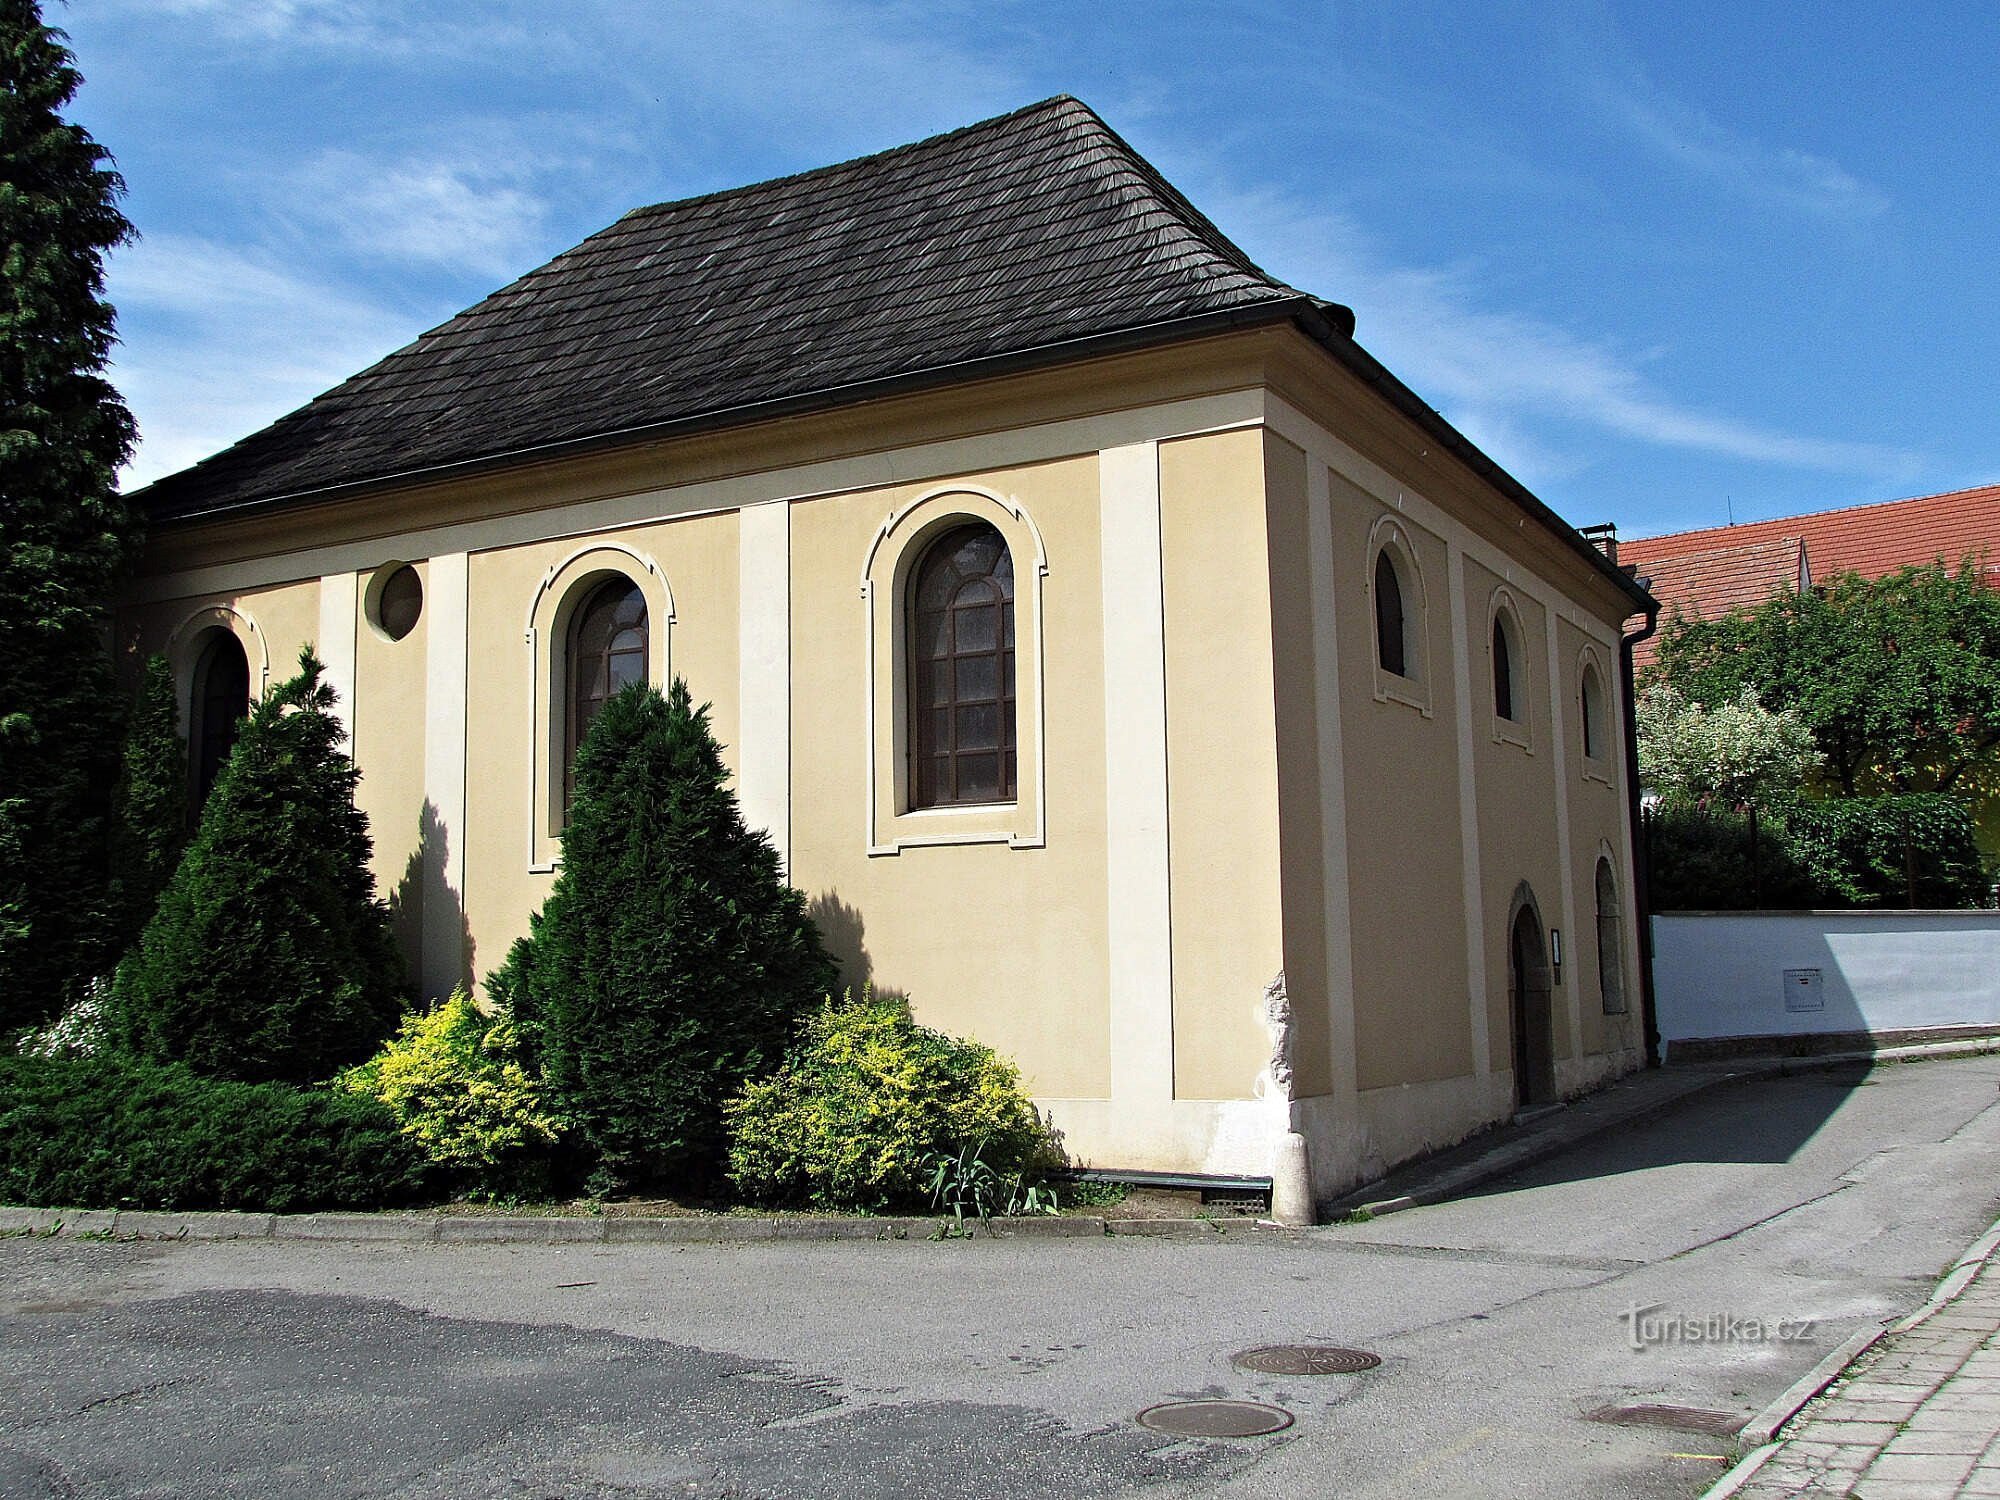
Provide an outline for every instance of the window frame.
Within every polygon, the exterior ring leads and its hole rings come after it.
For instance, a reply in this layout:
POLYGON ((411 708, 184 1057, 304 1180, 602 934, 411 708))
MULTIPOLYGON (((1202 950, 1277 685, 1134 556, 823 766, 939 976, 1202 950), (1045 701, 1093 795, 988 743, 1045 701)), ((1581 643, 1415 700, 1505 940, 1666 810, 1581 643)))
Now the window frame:
POLYGON ((1597 951, 1598 983, 1602 1013, 1607 1016, 1629 1015, 1630 999, 1627 991, 1624 943, 1624 905, 1614 863, 1608 849, 1601 847, 1593 869, 1594 940, 1597 951), (1608 882, 1612 907, 1607 913, 1604 903, 1605 887, 1608 882))
POLYGON ((926 490, 891 511, 878 527, 863 561, 860 584, 865 645, 865 851, 872 857, 889 857, 927 846, 993 843, 1021 849, 1047 845, 1045 804, 1046 738, 1043 594, 1049 565, 1040 530, 1020 500, 979 486, 958 483, 926 490), (1016 775, 1012 800, 915 807, 911 793, 910 726, 909 598, 915 566, 945 532, 976 521, 992 524, 1008 547, 1014 571, 1016 775))
MULTIPOLYGON (((592 610, 615 593, 617 606, 636 595, 643 615, 637 623, 642 639, 636 653, 641 657, 637 682, 650 681, 651 611, 643 589, 621 572, 599 573, 576 598, 563 631, 564 694, 562 705, 564 736, 562 760, 564 813, 574 804, 574 762, 590 726, 583 721, 585 700, 579 693, 579 668, 583 663, 581 636, 592 610)), ((601 655, 606 671, 606 690, 589 716, 592 722, 616 690, 610 686, 611 667, 616 656, 633 654, 629 649, 621 652, 616 645, 618 626, 614 615, 613 630, 602 652, 592 652, 593 659, 601 655)))
POLYGON ((188 793, 190 805, 198 817, 197 789, 199 771, 196 762, 197 701, 202 665, 217 632, 232 636, 243 651, 248 672, 249 703, 253 705, 268 691, 271 670, 269 649, 263 632, 253 616, 236 605, 217 602, 199 606, 186 615, 169 635, 165 651, 175 683, 178 726, 189 749, 188 793))
POLYGON ((1397 518, 1383 514, 1371 526, 1365 557, 1364 582, 1367 604, 1367 625, 1376 702, 1401 704, 1416 710, 1425 718, 1432 718, 1432 681, 1428 590, 1413 542, 1403 524, 1397 518), (1396 583, 1401 606, 1404 672, 1396 673, 1383 664, 1377 572, 1385 559, 1396 583))
POLYGON ((1513 591, 1504 585, 1495 589, 1489 601, 1486 641, 1488 700, 1492 741, 1511 745, 1533 754, 1534 684, 1531 655, 1526 648, 1527 635, 1513 591), (1497 691, 1499 668, 1496 647, 1505 647, 1508 659, 1511 714, 1501 714, 1497 691))
POLYGON ((529 602, 524 631, 528 669, 529 762, 525 776, 529 806, 526 855, 529 874, 552 873, 560 863, 560 836, 568 815, 564 791, 570 743, 569 666, 570 625, 578 610, 616 576, 639 588, 647 605, 647 682, 661 690, 671 680, 675 599, 665 572, 650 554, 619 541, 596 541, 577 548, 548 566, 529 602))
POLYGON ((1595 646, 1585 645, 1579 654, 1576 675, 1577 688, 1579 773, 1585 779, 1597 781, 1607 786, 1613 785, 1615 728, 1608 688, 1609 679, 1595 646), (1593 678, 1597 685, 1596 731, 1593 737, 1589 687, 1593 678), (1597 753, 1592 753, 1592 737, 1597 741, 1597 753))
POLYGON ((1012 803, 1018 798, 1018 729, 1014 567, 1006 538, 988 522, 978 521, 934 530, 910 568, 904 612, 909 723, 905 729, 908 764, 906 782, 910 810, 1012 803), (982 575, 961 575, 955 596, 940 610, 925 610, 923 596, 932 568, 952 566, 943 554, 966 539, 987 534, 996 540, 1001 551, 993 569, 982 575), (1001 564, 1005 563, 1006 585, 998 604, 992 650, 963 650, 959 646, 957 616, 968 607, 959 602, 967 585, 981 581, 998 592, 1001 564), (990 705, 995 708, 995 745, 962 750, 957 742, 957 722, 960 710, 990 705), (987 753, 996 758, 996 794, 989 797, 964 796, 959 780, 962 760, 987 753), (959 695, 959 663, 991 657, 994 683, 993 698, 965 699, 959 695), (950 624, 951 641, 942 655, 922 653, 924 616, 941 613, 950 624), (945 775, 951 785, 926 798, 923 790, 925 761, 946 760, 945 775), (937 703, 935 687, 925 692, 929 676, 942 666, 952 679, 944 704, 937 703), (931 738, 939 709, 947 714, 947 732, 942 746, 931 738))

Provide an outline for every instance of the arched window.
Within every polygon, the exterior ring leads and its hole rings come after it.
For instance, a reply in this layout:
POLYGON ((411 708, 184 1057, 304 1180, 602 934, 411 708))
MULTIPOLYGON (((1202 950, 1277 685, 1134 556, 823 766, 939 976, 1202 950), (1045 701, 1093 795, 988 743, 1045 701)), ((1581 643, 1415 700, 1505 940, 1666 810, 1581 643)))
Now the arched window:
POLYGON ((909 600, 909 785, 912 808, 1013 801, 1017 783, 1014 575, 1011 554, 997 528, 982 522, 953 528, 932 542, 913 572, 909 600))
POLYGON ((1506 616, 1497 613, 1492 623, 1491 642, 1494 711, 1500 718, 1512 721, 1518 720, 1515 703, 1513 650, 1506 616))
POLYGON ((1615 879, 1609 859, 1600 857, 1596 867, 1595 888, 1598 973, 1604 1013, 1619 1014, 1626 1010, 1623 980, 1620 907, 1615 879))
POLYGON ((1378 659, 1381 669, 1402 677, 1408 677, 1407 622, 1401 585, 1394 562, 1386 547, 1377 554, 1374 572, 1374 604, 1378 659))
POLYGON ((213 629, 199 654, 192 683, 190 741, 196 814, 205 803, 228 760, 249 707, 249 667, 244 647, 228 629, 213 629))
POLYGON ((564 807, 568 806, 574 791, 575 754, 593 721, 610 697, 629 684, 649 680, 648 609, 640 586, 619 575, 599 585, 578 605, 570 621, 566 659, 567 713, 564 765, 564 807))
POLYGON ((1580 689, 1582 748, 1584 758, 1593 760, 1602 759, 1606 755, 1607 739, 1604 718, 1604 697, 1601 678, 1594 663, 1586 662, 1582 672, 1580 689))

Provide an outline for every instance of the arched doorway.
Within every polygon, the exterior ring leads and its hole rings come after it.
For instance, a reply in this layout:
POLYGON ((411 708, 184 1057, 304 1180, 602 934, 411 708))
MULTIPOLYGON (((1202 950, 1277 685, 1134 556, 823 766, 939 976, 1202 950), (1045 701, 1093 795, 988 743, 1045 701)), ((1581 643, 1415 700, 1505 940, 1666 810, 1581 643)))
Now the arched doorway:
POLYGON ((1511 928, 1509 944, 1509 987, 1515 1085, 1517 1106, 1526 1108, 1555 1102, 1552 1002, 1549 969, 1542 926, 1532 903, 1519 904, 1511 928))
POLYGON ((237 637, 227 629, 214 629, 200 648, 192 683, 189 745, 195 814, 197 818, 228 759, 249 706, 250 674, 246 652, 237 637))

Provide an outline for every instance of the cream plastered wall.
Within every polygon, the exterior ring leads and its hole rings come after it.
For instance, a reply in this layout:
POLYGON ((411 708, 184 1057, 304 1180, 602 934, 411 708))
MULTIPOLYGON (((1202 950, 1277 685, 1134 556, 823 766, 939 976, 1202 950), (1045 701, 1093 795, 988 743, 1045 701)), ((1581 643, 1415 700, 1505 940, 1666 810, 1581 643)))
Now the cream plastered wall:
POLYGON ((550 589, 589 589, 589 579, 614 568, 648 586, 651 674, 658 685, 684 677, 696 703, 711 704, 710 722, 732 772, 738 764, 738 519, 732 511, 474 553, 468 558, 465 831, 457 870, 472 946, 470 966, 481 975, 499 963, 548 893, 557 844, 548 838, 546 801, 536 793, 534 762, 536 736, 547 736, 550 706, 528 639, 531 610, 540 596, 546 612, 553 602, 542 584, 554 572, 550 589), (669 594, 673 617, 661 618, 669 594))
POLYGON ((1329 600, 1314 598, 1327 574, 1315 566, 1314 550, 1329 545, 1330 526, 1315 523, 1313 508, 1328 505, 1323 489, 1315 493, 1305 453, 1284 439, 1264 434, 1270 617, 1265 627, 1273 665, 1283 960, 1289 1020, 1290 1095, 1294 1099, 1327 1095, 1352 1078, 1351 976, 1346 972, 1347 929, 1344 826, 1330 828, 1329 801, 1342 795, 1337 725, 1323 722, 1320 709, 1338 715, 1337 694, 1324 694, 1320 670, 1332 644, 1329 600), (1338 1044, 1335 1039, 1337 1006, 1346 1012, 1338 1044), (1329 861, 1330 840, 1340 840, 1337 860, 1329 861))
POLYGON ((1269 548, 1264 530, 1263 435, 1247 431, 1161 444, 1159 455, 1168 736, 1168 819, 1173 912, 1174 1094, 1179 1099, 1250 1098, 1274 1044, 1264 1016, 1264 993, 1284 966, 1273 698, 1269 548))
MULTIPOLYGON (((1477 562, 1468 560, 1462 565, 1462 650, 1470 664, 1476 802, 1481 863, 1481 911, 1492 1066, 1495 1072, 1511 1069, 1513 1020, 1509 992, 1509 924, 1517 891, 1525 883, 1532 895, 1547 941, 1550 928, 1563 932, 1565 943, 1575 936, 1566 898, 1555 775, 1557 751, 1551 740, 1546 613, 1540 603, 1477 562), (1495 712, 1492 639, 1496 595, 1510 602, 1518 625, 1513 680, 1517 725, 1500 720, 1495 712)), ((1577 1048, 1575 965, 1567 963, 1551 994, 1553 1051, 1556 1061, 1574 1058, 1577 1048)))
POLYGON ((1444 541, 1407 514, 1393 513, 1377 498, 1337 473, 1331 482, 1334 585, 1343 711, 1357 1080, 1362 1091, 1457 1077, 1474 1071, 1466 979, 1465 897, 1456 710, 1459 687, 1454 680, 1448 554, 1444 541), (1404 602, 1422 641, 1425 708, 1378 692, 1371 586, 1378 522, 1392 513, 1414 556, 1421 587, 1405 587, 1404 602))
MULTIPOLYGON (((373 868, 378 894, 394 904, 397 940, 412 976, 422 971, 426 829, 432 846, 445 835, 438 825, 437 810, 426 805, 422 743, 427 714, 427 671, 430 609, 421 610, 414 628, 401 641, 392 641, 369 620, 366 602, 376 569, 358 576, 346 629, 353 642, 354 669, 349 717, 355 761, 362 775, 355 802, 367 817, 374 846, 373 868)), ((428 600, 428 563, 420 560, 410 564, 425 585, 428 600)))
MULTIPOLYGON (((1017 1059, 1034 1094, 1053 1099, 1104 1099, 1110 1092, 1105 834, 1105 701, 1098 461, 1091 456, 814 499, 790 506, 791 876, 809 900, 850 980, 906 993, 924 1023, 978 1038, 1017 1059), (939 523, 962 506, 983 517, 993 495, 1013 501, 1032 522, 1045 550, 1043 703, 1048 831, 1045 843, 1019 847, 1003 841, 911 845, 873 855, 863 792, 887 736, 867 681, 869 619, 860 585, 873 546, 890 518, 928 496, 939 523)), ((1026 558, 1015 548, 1017 616, 1027 595, 1026 558)))
POLYGON ((1625 761, 1624 726, 1616 695, 1617 657, 1567 621, 1557 622, 1556 649, 1563 686, 1571 868, 1577 906, 1571 959, 1582 1020, 1583 1054, 1637 1055, 1644 1044, 1639 998, 1637 932, 1631 879, 1630 828, 1622 784, 1625 761), (1595 874, 1599 857, 1609 858, 1616 885, 1620 918, 1618 962, 1623 983, 1624 1012, 1606 1015, 1599 977, 1595 874), (1606 687, 1601 724, 1605 736, 1599 755, 1587 758, 1583 752, 1581 682, 1586 655, 1606 687))

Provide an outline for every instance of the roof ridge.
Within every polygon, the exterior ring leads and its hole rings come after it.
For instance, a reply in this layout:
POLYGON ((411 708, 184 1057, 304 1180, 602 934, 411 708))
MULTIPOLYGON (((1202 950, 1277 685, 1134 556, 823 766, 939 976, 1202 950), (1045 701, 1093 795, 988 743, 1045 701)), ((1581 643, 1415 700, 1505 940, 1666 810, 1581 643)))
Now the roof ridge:
POLYGON ((1931 501, 1953 500, 1989 492, 2000 498, 2000 480, 1936 493, 1901 497, 1882 501, 1864 501, 1826 507, 1819 510, 1709 527, 1698 527, 1626 539, 1625 545, 1636 545, 1710 533, 1724 534, 1749 528, 1778 526, 1787 522, 1816 520, 1826 517, 1931 501))
POLYGON ((838 161, 741 185, 635 207, 589 238, 596 239, 631 221, 671 209, 677 210, 746 196, 853 169, 858 166, 910 155, 961 137, 984 132, 1042 111, 1059 112, 1073 108, 1102 123, 1088 105, 1071 95, 1062 92, 985 119, 979 120, 914 141, 863 153, 838 161))

